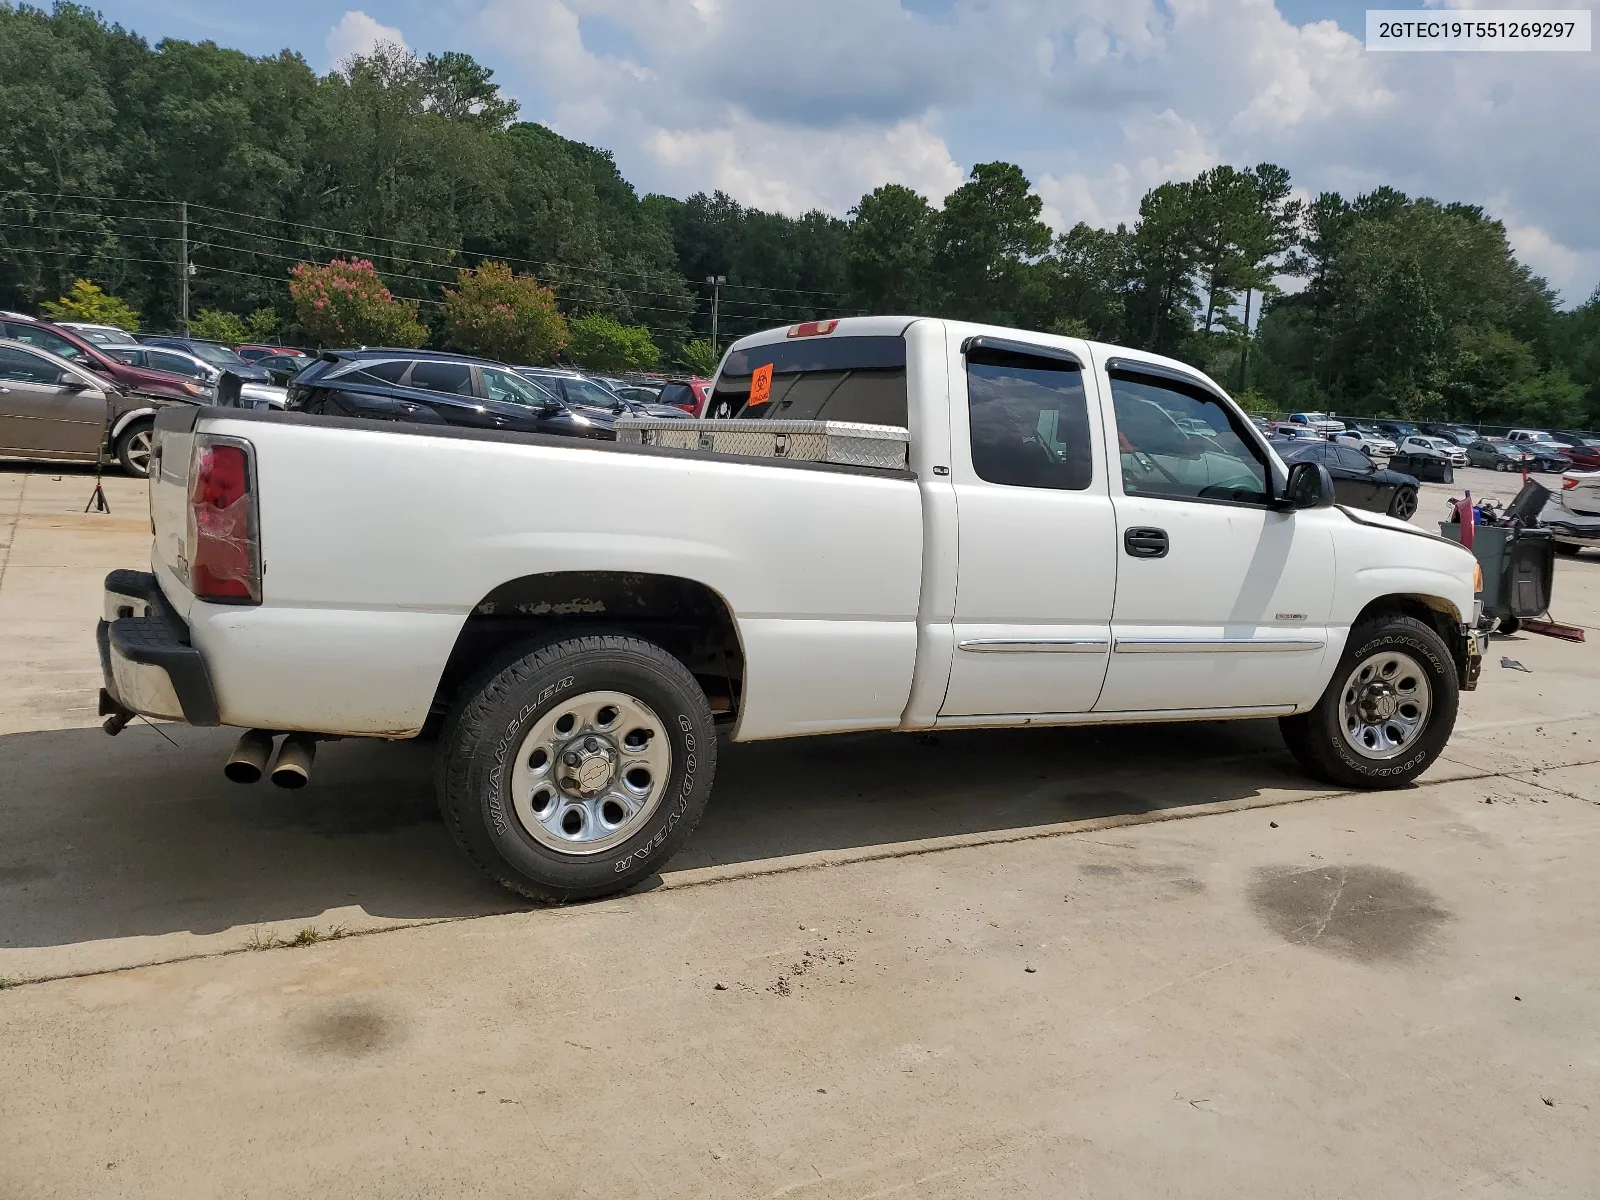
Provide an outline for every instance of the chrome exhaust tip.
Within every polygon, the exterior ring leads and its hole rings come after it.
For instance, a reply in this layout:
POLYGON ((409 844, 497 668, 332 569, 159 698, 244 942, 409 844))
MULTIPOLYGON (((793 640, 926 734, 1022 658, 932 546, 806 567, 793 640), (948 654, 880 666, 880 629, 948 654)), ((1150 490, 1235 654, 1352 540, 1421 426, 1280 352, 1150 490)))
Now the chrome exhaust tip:
POLYGON ((302 788, 308 784, 315 751, 315 738, 309 734, 295 733, 287 736, 283 741, 271 774, 272 782, 277 786, 290 789, 302 788))
POLYGON ((273 738, 270 733, 256 728, 245 732, 240 738, 224 767, 224 775, 231 781, 241 784, 252 784, 260 780, 273 751, 273 738))

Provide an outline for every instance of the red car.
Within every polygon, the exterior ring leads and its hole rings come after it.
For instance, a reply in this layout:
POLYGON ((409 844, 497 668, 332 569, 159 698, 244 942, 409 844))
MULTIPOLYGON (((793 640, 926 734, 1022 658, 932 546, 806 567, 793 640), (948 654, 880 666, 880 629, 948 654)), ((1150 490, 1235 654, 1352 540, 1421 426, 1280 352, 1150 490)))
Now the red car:
POLYGON ((8 314, 0 322, 0 336, 31 345, 74 363, 102 377, 110 379, 130 392, 191 402, 208 402, 214 393, 213 389, 196 381, 173 374, 130 365, 116 360, 73 330, 51 323, 8 314))
POLYGON ((1581 446, 1569 445, 1562 452, 1563 456, 1571 461, 1573 466, 1585 470, 1600 470, 1600 446, 1586 444, 1581 446))
POLYGON ((235 353, 248 362, 255 362, 262 358, 281 355, 293 357, 308 358, 306 352, 297 348, 259 344, 247 344, 235 347, 235 353))

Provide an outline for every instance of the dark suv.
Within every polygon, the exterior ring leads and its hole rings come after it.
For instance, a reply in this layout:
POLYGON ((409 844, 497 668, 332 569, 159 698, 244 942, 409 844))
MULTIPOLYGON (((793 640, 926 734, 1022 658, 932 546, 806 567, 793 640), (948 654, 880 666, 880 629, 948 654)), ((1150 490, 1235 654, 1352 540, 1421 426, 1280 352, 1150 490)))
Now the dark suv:
POLYGON ((557 396, 503 364, 448 353, 398 349, 364 349, 327 352, 293 378, 288 389, 289 409, 337 416, 552 434, 597 439, 615 439, 612 415, 594 410, 575 411, 557 396))

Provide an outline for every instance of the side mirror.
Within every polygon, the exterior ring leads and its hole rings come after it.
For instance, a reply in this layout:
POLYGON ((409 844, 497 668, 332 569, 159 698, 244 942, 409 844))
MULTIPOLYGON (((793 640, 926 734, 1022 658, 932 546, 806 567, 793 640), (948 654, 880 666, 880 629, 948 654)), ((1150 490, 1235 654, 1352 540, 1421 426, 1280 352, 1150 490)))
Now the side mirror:
POLYGON ((1290 465, 1285 492, 1285 505, 1293 509, 1316 508, 1332 506, 1335 496, 1332 478, 1326 466, 1320 463, 1298 462, 1290 465))
POLYGON ((88 390, 90 386, 87 382, 74 373, 64 370, 58 373, 56 381, 57 385, 70 392, 78 393, 88 390))

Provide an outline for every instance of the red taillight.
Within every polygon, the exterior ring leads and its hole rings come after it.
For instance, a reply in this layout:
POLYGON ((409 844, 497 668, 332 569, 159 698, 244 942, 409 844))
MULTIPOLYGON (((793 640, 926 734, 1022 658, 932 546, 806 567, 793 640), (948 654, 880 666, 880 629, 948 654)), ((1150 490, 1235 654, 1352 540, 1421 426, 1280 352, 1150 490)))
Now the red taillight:
POLYGON ((819 336, 830 334, 834 331, 838 324, 838 319, 831 320, 807 322, 791 326, 787 332, 787 338, 793 338, 819 336))
POLYGON ((1562 485, 1563 490, 1571 489, 1577 486, 1579 479, 1572 477, 1563 477, 1562 485))
POLYGON ((261 574, 256 503, 249 451, 243 443, 208 439, 197 437, 190 477, 188 547, 190 589, 198 599, 222 603, 255 604, 261 603, 261 574))

